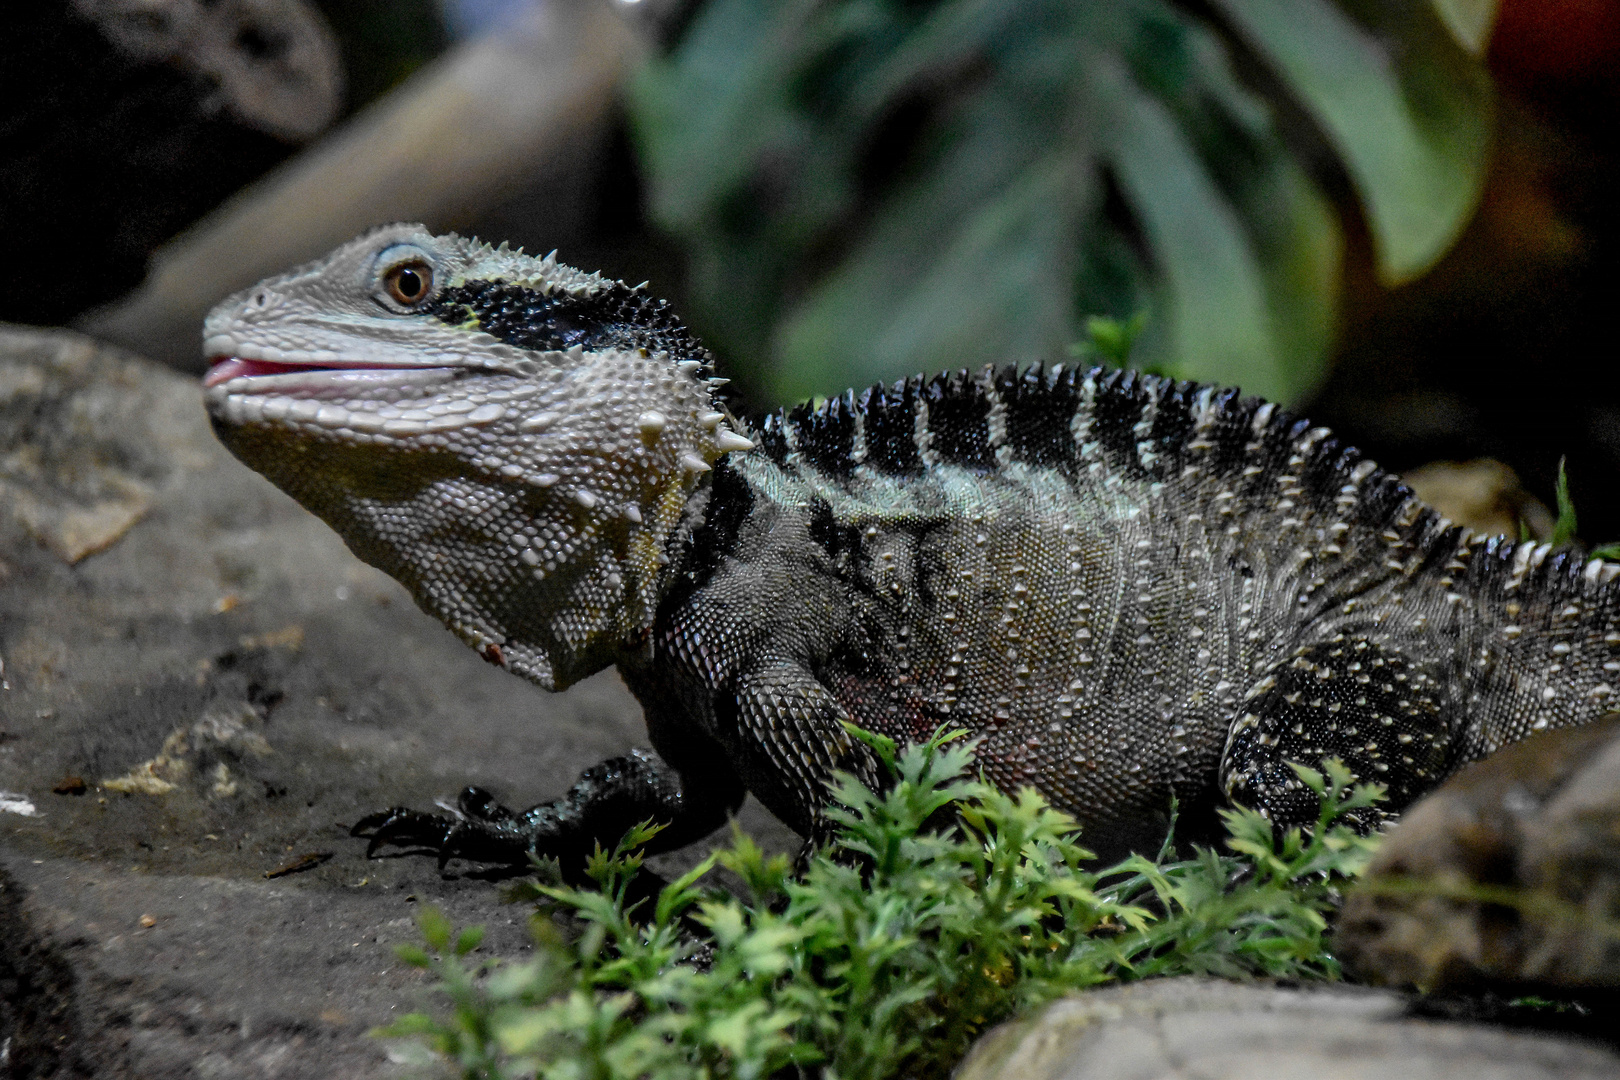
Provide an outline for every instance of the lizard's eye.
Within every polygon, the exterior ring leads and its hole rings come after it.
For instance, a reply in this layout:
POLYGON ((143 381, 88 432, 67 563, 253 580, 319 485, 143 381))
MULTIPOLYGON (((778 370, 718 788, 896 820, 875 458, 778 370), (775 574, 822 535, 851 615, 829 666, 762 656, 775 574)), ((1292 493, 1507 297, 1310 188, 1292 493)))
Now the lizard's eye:
POLYGON ((431 290, 433 280, 431 268, 424 262, 408 262, 390 269, 384 276, 384 285, 392 299, 404 306, 414 306, 426 298, 431 290))

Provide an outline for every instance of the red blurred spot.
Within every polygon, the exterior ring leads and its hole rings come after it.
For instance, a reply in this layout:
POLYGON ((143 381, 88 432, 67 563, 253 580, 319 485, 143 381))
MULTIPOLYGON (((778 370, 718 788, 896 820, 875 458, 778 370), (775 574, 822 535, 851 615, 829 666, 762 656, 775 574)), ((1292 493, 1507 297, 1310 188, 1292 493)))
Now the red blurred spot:
POLYGON ((1498 75, 1519 82, 1600 78, 1609 82, 1617 73, 1614 66, 1620 55, 1620 0, 1502 0, 1489 51, 1490 64, 1498 75))

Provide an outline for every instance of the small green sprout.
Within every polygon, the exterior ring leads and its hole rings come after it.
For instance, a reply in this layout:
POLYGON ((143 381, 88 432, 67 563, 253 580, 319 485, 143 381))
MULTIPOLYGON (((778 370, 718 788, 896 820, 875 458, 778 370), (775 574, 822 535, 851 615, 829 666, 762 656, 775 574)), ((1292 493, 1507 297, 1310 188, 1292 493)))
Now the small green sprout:
POLYGON ((1566 468, 1566 458, 1560 457, 1555 494, 1558 515, 1554 526, 1551 542, 1554 548, 1565 546, 1575 539, 1578 528, 1577 515, 1570 496, 1566 468))
MULTIPOLYGON (((1555 549, 1577 542, 1578 519, 1569 490, 1565 458, 1560 458, 1555 493, 1558 514, 1550 541, 1555 549)), ((1597 546, 1590 551, 1588 558, 1620 561, 1620 543, 1611 543, 1597 546)), ((1526 523, 1520 519, 1520 542, 1526 542, 1533 539, 1526 523)))
POLYGON ((1107 316, 1093 315, 1086 320, 1086 340, 1070 346, 1071 355, 1081 359, 1100 360, 1109 364, 1122 367, 1128 365, 1133 346, 1147 324, 1147 312, 1143 309, 1124 321, 1107 316))

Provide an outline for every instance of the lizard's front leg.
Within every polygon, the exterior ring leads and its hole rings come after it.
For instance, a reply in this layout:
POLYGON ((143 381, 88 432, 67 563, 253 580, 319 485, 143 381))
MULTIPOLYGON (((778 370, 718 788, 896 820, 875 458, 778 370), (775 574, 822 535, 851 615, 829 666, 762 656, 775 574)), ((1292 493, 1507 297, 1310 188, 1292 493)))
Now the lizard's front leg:
POLYGON ((722 739, 740 748, 740 754, 757 760, 757 778, 751 788, 774 813, 816 845, 824 838, 826 824, 823 814, 835 770, 849 771, 874 790, 886 780, 875 754, 845 729, 851 713, 804 663, 792 659, 768 657, 755 664, 737 680, 734 696, 735 710, 717 709, 723 728, 722 739))
POLYGON ((683 775, 650 750, 639 749, 587 769, 565 795, 518 813, 502 805, 480 787, 465 788, 454 814, 430 814, 399 807, 367 816, 352 828, 352 835, 369 837, 368 857, 383 846, 424 847, 437 852, 441 870, 451 858, 513 866, 527 866, 532 856, 557 858, 566 878, 579 876, 585 860, 598 844, 610 850, 630 827, 648 819, 667 826, 644 848, 649 854, 681 847, 717 829, 742 803, 745 793, 741 780, 727 769, 707 770, 701 778, 683 775))

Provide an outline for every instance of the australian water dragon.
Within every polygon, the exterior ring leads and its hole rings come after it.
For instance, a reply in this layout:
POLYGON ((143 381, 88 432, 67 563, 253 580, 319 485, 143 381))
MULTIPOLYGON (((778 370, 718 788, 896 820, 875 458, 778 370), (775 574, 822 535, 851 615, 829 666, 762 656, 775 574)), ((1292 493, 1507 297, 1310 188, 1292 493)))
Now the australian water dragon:
POLYGON ((1233 799, 1286 824, 1315 820, 1316 800, 1286 763, 1339 756, 1362 778, 1386 784, 1396 810, 1467 762, 1538 729, 1585 721, 1610 709, 1620 672, 1615 566, 1533 544, 1473 536, 1437 517, 1395 479, 1320 428, 1237 392, 1117 370, 1011 366, 913 379, 742 421, 717 397, 710 356, 660 300, 595 274, 411 225, 389 225, 224 302, 206 320, 206 399, 217 433, 231 450, 333 526, 358 556, 402 581, 421 605, 492 662, 552 690, 614 664, 645 709, 652 747, 596 766, 564 797, 518 813, 469 788, 453 816, 392 809, 361 823, 372 844, 427 844, 443 857, 521 863, 533 852, 571 857, 649 816, 672 823, 658 843, 673 848, 715 829, 750 791, 794 829, 813 835, 833 769, 873 778, 875 761, 844 720, 907 741, 952 724, 973 733, 984 773, 1003 787, 1033 785, 1084 823, 1090 845, 1109 852, 1157 837, 1172 793, 1194 813, 1233 799))

